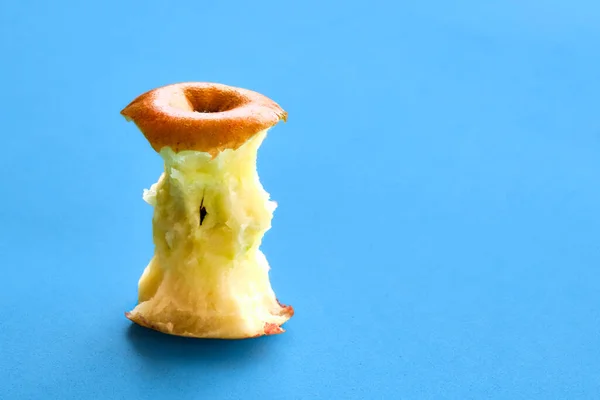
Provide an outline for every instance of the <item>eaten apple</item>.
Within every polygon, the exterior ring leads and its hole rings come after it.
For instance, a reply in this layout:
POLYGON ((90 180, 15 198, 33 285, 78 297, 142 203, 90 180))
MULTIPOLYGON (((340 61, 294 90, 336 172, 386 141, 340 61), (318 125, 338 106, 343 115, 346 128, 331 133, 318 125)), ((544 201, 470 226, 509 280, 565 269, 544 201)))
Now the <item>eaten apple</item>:
MULTIPOLYGON (((260 249, 263 236, 270 227, 276 205, 261 185, 257 171, 257 153, 274 118, 260 126, 255 124, 249 127, 247 121, 256 114, 244 115, 243 104, 252 103, 253 97, 243 90, 211 84, 189 84, 178 89, 170 87, 171 93, 182 92, 186 103, 168 102, 168 93, 149 95, 122 112, 139 126, 163 159, 164 171, 158 181, 144 192, 143 199, 154 207, 153 226, 154 255, 141 276, 138 286, 138 305, 125 316, 137 324, 169 334, 202 338, 238 339, 282 333, 281 326, 294 314, 293 307, 280 304, 271 286, 267 259, 260 249), (157 124, 146 112, 157 109, 167 115, 169 124, 183 124, 179 114, 187 112, 206 115, 183 115, 196 124, 196 135, 209 135, 208 129, 221 121, 225 123, 242 115, 239 126, 230 129, 248 128, 243 141, 237 140, 237 145, 217 146, 196 141, 193 145, 177 142, 182 137, 172 134, 173 145, 155 145, 151 123, 157 124), (205 102, 227 99, 228 92, 233 96, 248 96, 249 100, 224 111, 196 112, 198 97, 205 102), (218 91, 220 96, 202 96, 208 89, 218 91)), ((187 136, 195 132, 188 125, 184 126, 187 136)), ((218 104, 205 104, 204 108, 219 108, 218 104)), ((223 133, 229 125, 218 127, 223 133)), ((165 132, 161 130, 161 140, 165 141, 165 132)), ((231 103, 241 103, 234 98, 231 103)))

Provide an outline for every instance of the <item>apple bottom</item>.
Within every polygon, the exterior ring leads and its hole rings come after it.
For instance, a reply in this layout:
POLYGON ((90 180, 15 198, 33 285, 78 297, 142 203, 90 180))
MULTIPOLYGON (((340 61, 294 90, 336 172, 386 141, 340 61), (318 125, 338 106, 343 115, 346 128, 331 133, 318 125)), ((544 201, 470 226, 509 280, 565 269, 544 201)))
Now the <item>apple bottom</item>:
MULTIPOLYGON (((230 340, 254 338, 263 336, 280 334, 286 331, 281 326, 294 315, 294 310, 292 306, 281 304, 277 299, 276 301, 280 308, 277 314, 272 315, 278 319, 283 319, 282 323, 264 322, 263 329, 256 332, 247 332, 238 335, 224 336, 222 332, 218 332, 213 335, 209 332, 202 334, 175 330, 173 322, 151 322, 145 318, 142 314, 135 311, 129 312, 125 312, 125 316, 130 320, 138 325, 163 333, 175 336, 186 337, 212 339, 221 339, 230 340)), ((193 319, 193 316, 188 317, 193 319)))

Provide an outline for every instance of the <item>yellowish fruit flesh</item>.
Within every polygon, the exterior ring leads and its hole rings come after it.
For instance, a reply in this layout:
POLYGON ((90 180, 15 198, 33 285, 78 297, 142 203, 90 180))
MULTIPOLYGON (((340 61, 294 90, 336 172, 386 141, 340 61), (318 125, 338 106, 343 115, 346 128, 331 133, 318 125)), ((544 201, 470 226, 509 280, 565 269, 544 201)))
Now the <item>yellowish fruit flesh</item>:
POLYGON ((280 326, 294 314, 292 308, 280 305, 272 289, 268 275, 269 264, 259 248, 264 234, 271 226, 271 219, 276 206, 260 183, 256 167, 257 150, 267 134, 263 131, 257 134, 236 150, 228 149, 213 157, 207 153, 192 151, 173 152, 170 148, 163 148, 160 153, 165 162, 165 171, 157 183, 144 193, 144 199, 154 207, 153 230, 155 253, 139 281, 138 305, 126 316, 138 324, 170 334, 206 338, 244 338, 283 332, 280 326))

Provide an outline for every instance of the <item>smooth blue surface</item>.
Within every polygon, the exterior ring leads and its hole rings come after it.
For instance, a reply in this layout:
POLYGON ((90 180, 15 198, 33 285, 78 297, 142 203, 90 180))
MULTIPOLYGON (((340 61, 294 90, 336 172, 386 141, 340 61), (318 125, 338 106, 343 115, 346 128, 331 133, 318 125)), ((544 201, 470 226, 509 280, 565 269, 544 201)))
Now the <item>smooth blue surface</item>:
POLYGON ((597 399, 600 394, 600 6, 596 0, 367 2, 275 1, 85 2, 5 0, 0 3, 0 119, 2 182, 0 193, 0 247, 2 282, 0 293, 0 399, 21 399, 597 399), (297 309, 284 335, 238 342, 198 341, 169 337, 131 326, 122 314, 135 304, 137 280, 152 253, 151 208, 141 201, 141 192, 159 176, 162 163, 133 124, 127 124, 118 112, 137 95, 159 85, 188 80, 213 81, 255 89, 273 98, 290 112, 289 123, 274 127, 259 153, 259 167, 263 184, 280 206, 264 243, 277 296, 297 309))

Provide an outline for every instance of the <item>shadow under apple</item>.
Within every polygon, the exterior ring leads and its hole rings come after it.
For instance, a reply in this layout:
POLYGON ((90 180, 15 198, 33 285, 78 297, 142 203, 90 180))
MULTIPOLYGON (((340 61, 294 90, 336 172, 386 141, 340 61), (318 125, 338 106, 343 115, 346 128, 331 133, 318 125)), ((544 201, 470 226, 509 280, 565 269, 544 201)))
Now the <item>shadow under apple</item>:
POLYGON ((190 338, 169 335, 148 329, 132 323, 127 329, 126 335, 129 342, 137 354, 155 363, 179 365, 186 364, 204 364, 212 367, 221 365, 229 367, 243 363, 250 362, 258 356, 270 353, 269 348, 275 345, 276 337, 269 337, 265 336, 257 338, 238 340, 204 339, 190 338))

